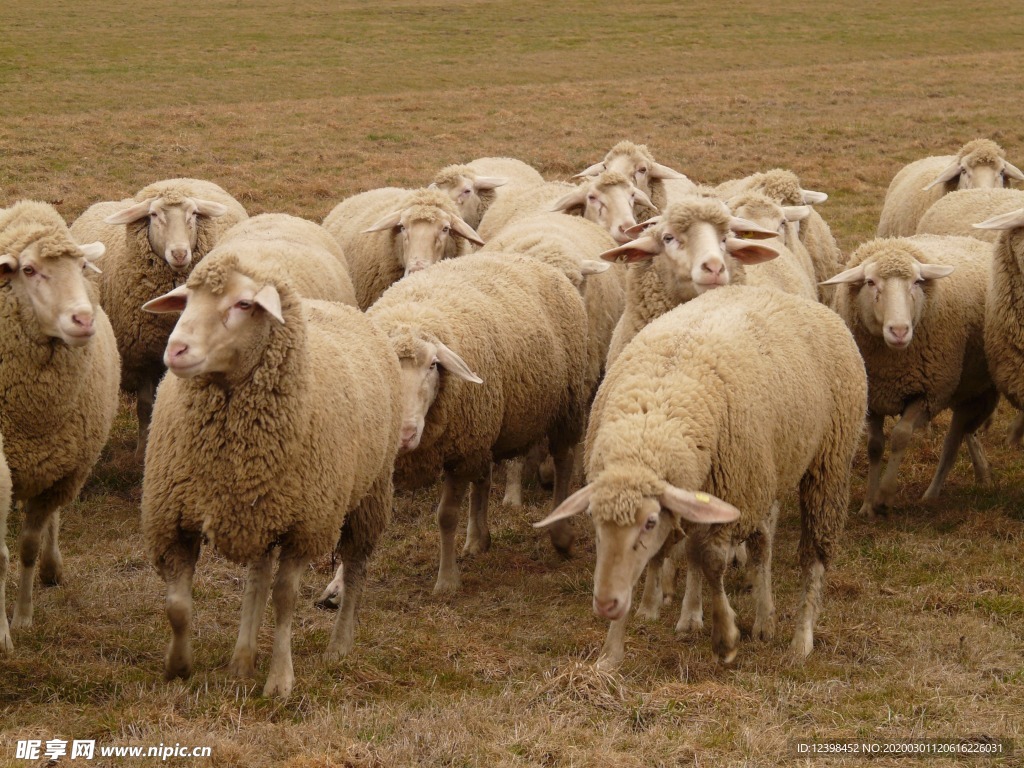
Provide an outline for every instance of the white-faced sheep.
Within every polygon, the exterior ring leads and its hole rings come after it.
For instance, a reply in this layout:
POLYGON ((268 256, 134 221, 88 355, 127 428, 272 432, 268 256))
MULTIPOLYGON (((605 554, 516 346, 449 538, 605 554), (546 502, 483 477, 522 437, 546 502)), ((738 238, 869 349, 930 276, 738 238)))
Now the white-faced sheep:
POLYGON ((81 242, 94 239, 104 242, 107 249, 97 281, 100 287, 100 300, 114 330, 122 363, 121 387, 136 396, 139 434, 136 456, 141 461, 145 448, 156 386, 165 371, 162 361, 163 351, 173 324, 172 319, 142 312, 141 305, 184 282, 189 272, 215 245, 224 231, 248 216, 240 203, 216 184, 203 180, 180 178, 156 182, 141 189, 132 199, 116 203, 99 203, 86 210, 71 226, 71 235, 81 242))
POLYGON ((624 140, 612 147, 602 160, 579 173, 574 178, 595 177, 606 171, 617 172, 630 179, 637 188, 646 194, 653 204, 650 208, 641 201, 637 201, 635 213, 641 221, 651 217, 682 195, 691 194, 697 191, 697 186, 685 175, 669 167, 656 162, 647 146, 624 140))
POLYGON ((973 237, 994 244, 1000 237, 1001 231, 974 226, 1001 214, 1007 213, 1024 207, 1024 191, 1007 188, 971 189, 955 191, 943 196, 929 208, 919 222, 917 229, 918 234, 952 235, 973 237))
POLYGON ((914 431, 948 407, 953 413, 936 472, 922 499, 936 499, 965 436, 978 483, 988 483, 991 477, 983 449, 975 434, 995 409, 999 395, 990 377, 984 347, 985 296, 992 246, 971 238, 919 235, 908 238, 877 239, 861 245, 851 256, 848 269, 828 282, 837 286, 834 308, 849 326, 864 358, 869 377, 868 438, 868 482, 862 513, 869 515, 890 506, 896 493, 897 470, 914 431), (883 430, 885 416, 900 417, 891 434, 891 455, 884 477, 880 471, 886 439, 883 430))
POLYGON ((878 237, 896 237, 914 235, 921 218, 930 207, 945 194, 960 189, 995 188, 1006 186, 1007 179, 1024 181, 1024 172, 1005 160, 1005 152, 999 145, 989 139, 976 139, 964 145, 956 155, 928 157, 908 164, 895 175, 886 192, 877 232, 878 237))
MULTIPOLYGON (((453 591, 460 585, 454 545, 460 507, 469 484, 473 485, 465 553, 483 553, 490 546, 487 506, 493 462, 518 456, 546 437, 555 462, 555 504, 567 497, 572 448, 580 439, 592 383, 587 380, 587 319, 580 294, 563 273, 536 260, 512 254, 480 253, 442 263, 393 285, 369 311, 369 318, 388 336, 401 363, 403 394, 402 442, 395 475, 398 486, 419 487, 431 484, 443 473, 444 483, 437 514, 441 535, 441 554, 435 592, 453 591)), ((567 525, 552 532, 552 543, 565 554, 571 550, 573 533, 567 525)))
POLYGON ((702 571, 713 592, 712 648, 720 663, 732 663, 740 635, 722 583, 731 545, 746 541, 756 570, 753 636, 768 639, 775 633, 775 613, 771 585, 771 551, 780 494, 799 488, 802 521, 799 554, 803 574, 799 616, 790 651, 799 660, 812 651, 814 627, 820 607, 824 571, 835 552, 846 519, 850 469, 863 421, 868 386, 858 350, 842 320, 823 305, 773 290, 731 285, 676 308, 644 328, 609 368, 591 412, 586 451, 587 484, 538 525, 547 525, 589 509, 596 529, 597 548, 593 600, 594 612, 612 622, 599 664, 614 668, 624 657, 624 634, 634 586, 650 560, 658 558, 685 532, 688 561, 702 571))
POLYGON ((357 309, 333 303, 304 300, 277 269, 265 269, 260 257, 242 238, 222 244, 194 270, 186 284, 145 305, 148 311, 182 313, 167 343, 165 359, 172 376, 165 377, 158 390, 143 482, 142 529, 150 556, 167 585, 167 614, 173 632, 164 667, 168 678, 191 675, 192 578, 203 539, 232 561, 249 564, 238 638, 229 668, 237 676, 253 676, 257 634, 270 589, 274 562, 280 561, 272 589, 276 631, 264 695, 287 696, 292 689, 291 626, 301 575, 311 559, 337 546, 344 568, 344 597, 326 652, 330 660, 350 651, 366 564, 391 513, 393 466, 400 424, 399 367, 386 338, 357 309))
POLYGON ((430 185, 443 191, 451 197, 458 207, 461 216, 471 227, 478 228, 483 216, 497 197, 515 186, 531 186, 544 183, 544 179, 534 168, 517 159, 498 157, 483 157, 462 165, 449 165, 436 174, 430 185))
POLYGON ((538 185, 519 187, 508 191, 491 206, 480 225, 481 236, 486 240, 493 238, 506 227, 520 220, 544 212, 559 212, 581 216, 600 225, 618 242, 627 242, 630 238, 625 232, 637 224, 633 207, 640 202, 649 208, 654 207, 644 192, 635 187, 628 178, 618 172, 606 171, 575 186, 559 182, 547 182, 538 185))
POLYGON ((625 260, 630 266, 627 272, 625 309, 615 329, 609 349, 607 363, 609 367, 637 332, 657 317, 709 290, 734 282, 744 282, 744 264, 756 264, 779 255, 774 248, 735 237, 734 232, 741 231, 758 236, 773 237, 778 234, 734 217, 723 202, 714 197, 694 196, 685 198, 669 207, 660 220, 636 240, 606 252, 601 258, 614 261, 625 260))
POLYGON ((10 654, 13 650, 13 646, 6 611, 6 582, 10 560, 9 555, 9 550, 6 543, 7 520, 11 505, 12 493, 12 483, 10 473, 3 450, 2 436, 0 436, 0 656, 10 654))
POLYGON ((38 558, 42 583, 55 584, 62 582, 62 560, 58 545, 59 509, 77 497, 105 445, 117 407, 119 362, 113 330, 98 302, 97 292, 81 273, 105 251, 101 242, 78 246, 55 208, 44 203, 24 201, 0 211, 0 432, 13 485, 13 499, 22 501, 24 514, 20 540, 21 571, 18 596, 11 625, 15 631, 31 626, 33 614, 32 590, 38 558))
POLYGON ((461 218, 457 208, 448 195, 438 189, 407 190, 396 188, 380 188, 352 196, 335 206, 325 219, 323 225, 338 241, 345 252, 359 307, 364 310, 370 307, 389 286, 405 276, 445 259, 461 256, 469 252, 469 244, 483 245, 483 241, 472 227, 461 218))

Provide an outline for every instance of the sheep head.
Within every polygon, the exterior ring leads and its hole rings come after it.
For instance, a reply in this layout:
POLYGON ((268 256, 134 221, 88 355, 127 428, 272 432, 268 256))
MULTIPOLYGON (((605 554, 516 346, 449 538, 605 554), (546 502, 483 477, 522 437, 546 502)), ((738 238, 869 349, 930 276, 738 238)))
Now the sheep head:
POLYGON ((940 184, 949 184, 956 180, 956 189, 1005 188, 1007 178, 1024 182, 1024 173, 1006 160, 1004 151, 998 144, 986 139, 976 139, 963 146, 952 163, 945 168, 932 182, 923 188, 924 192, 940 184))
POLYGON ((619 173, 607 171, 595 177, 585 179, 577 188, 554 203, 552 211, 579 215, 598 224, 612 235, 616 242, 625 243, 631 239, 626 232, 637 224, 634 209, 637 204, 656 210, 646 193, 639 189, 625 176, 619 173))
POLYGON ((103 219, 107 224, 126 225, 147 220, 148 238, 152 252, 165 260, 171 270, 184 271, 191 265, 198 238, 199 222, 202 217, 213 218, 222 216, 229 211, 223 204, 178 194, 170 193, 163 196, 148 198, 103 219))
POLYGON ((479 176, 470 166, 449 166, 438 172, 429 188, 436 188, 447 194, 457 207, 461 218, 472 228, 478 227, 483 216, 495 197, 495 189, 508 183, 508 179, 500 177, 479 176))
POLYGON ((638 145, 629 141, 622 141, 613 147, 601 162, 594 164, 573 177, 579 179, 598 176, 607 171, 618 173, 631 180, 635 186, 649 196, 651 192, 651 182, 663 179, 688 179, 685 175, 655 161, 651 153, 645 145, 638 145))

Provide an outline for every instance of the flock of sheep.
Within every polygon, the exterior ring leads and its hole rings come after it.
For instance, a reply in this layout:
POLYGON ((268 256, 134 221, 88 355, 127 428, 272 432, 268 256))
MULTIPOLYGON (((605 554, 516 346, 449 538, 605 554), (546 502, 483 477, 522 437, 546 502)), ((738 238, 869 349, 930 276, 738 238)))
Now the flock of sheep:
MULTIPOLYGON (((441 483, 438 593, 459 589, 455 534, 467 489, 470 507, 464 554, 489 548, 488 506, 494 462, 506 462, 506 499, 518 504, 524 456, 547 452, 554 467, 553 511, 541 522, 557 551, 573 552, 573 516, 586 510, 597 528, 593 610, 612 622, 599 665, 619 664, 635 584, 647 572, 638 614, 653 618, 673 589, 676 562, 686 562, 686 587, 677 630, 702 629, 704 581, 711 592, 711 647, 722 664, 735 659, 739 634, 723 581, 730 562, 747 562, 754 585, 754 638, 771 638, 776 630, 770 564, 781 495, 796 488, 800 498, 802 595, 790 652, 799 660, 810 654, 826 571, 846 521, 852 460, 867 414, 869 468, 865 514, 892 504, 900 461, 914 431, 949 407, 953 418, 927 498, 935 498, 965 439, 979 484, 991 477, 976 431, 989 419, 1001 393, 1017 408, 1024 406, 1024 194, 1005 185, 1024 176, 994 143, 980 138, 951 156, 925 158, 902 169, 888 189, 877 235, 845 260, 816 206, 827 198, 778 168, 709 188, 656 161, 645 146, 622 141, 570 183, 549 181, 518 159, 488 158, 445 168, 423 189, 378 188, 344 200, 319 224, 279 213, 249 217, 238 201, 213 183, 185 178, 155 182, 128 199, 94 204, 69 227, 51 205, 23 200, 0 212, 0 655, 13 652, 11 634, 32 626, 35 571, 46 584, 62 581, 58 510, 77 496, 107 440, 122 389, 136 396, 143 479, 142 528, 149 555, 167 584, 166 608, 172 631, 165 673, 186 678, 192 671, 192 578, 203 543, 249 567, 231 673, 254 676, 258 626, 271 596, 276 625, 265 695, 288 696, 294 684, 290 632, 301 574, 312 559, 335 550, 343 563, 320 600, 339 609, 326 654, 335 659, 351 650, 368 559, 390 517, 394 490, 441 483), (10 628, 3 605, 7 571, 6 518, 13 501, 21 502, 20 579, 10 628), (885 474, 883 421, 898 416, 885 474), (577 487, 581 440, 586 484, 577 487)), ((1020 441, 1024 420, 1018 417, 1010 439, 1020 441)))

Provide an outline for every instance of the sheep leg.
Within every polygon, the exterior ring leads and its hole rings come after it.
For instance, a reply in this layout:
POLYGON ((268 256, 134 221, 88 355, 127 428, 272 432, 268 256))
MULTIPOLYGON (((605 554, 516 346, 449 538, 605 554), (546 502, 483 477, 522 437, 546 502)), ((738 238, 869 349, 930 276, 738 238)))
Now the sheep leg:
POLYGON ((291 651, 292 621, 297 600, 301 575, 309 563, 309 558, 296 557, 282 553, 273 587, 273 602, 275 613, 275 623, 273 647, 269 673, 263 692, 264 697, 288 698, 294 684, 294 675, 291 651))
POLYGON ((488 511, 489 496, 492 480, 492 465, 488 465, 486 472, 483 478, 472 483, 470 498, 470 508, 467 526, 467 535, 462 554, 471 555, 479 555, 489 550, 491 541, 487 517, 488 511))
POLYGON ((520 457, 504 462, 506 482, 502 503, 519 507, 522 506, 522 480, 524 464, 524 459, 520 457))
MULTIPOLYGON (((558 507, 569 495, 569 488, 573 467, 573 451, 571 446, 551 446, 551 453, 554 465, 553 509, 558 507)), ((571 557, 575 535, 575 531, 570 520, 566 519, 556 522, 548 527, 551 542, 555 549, 565 557, 571 557)))
POLYGON ((6 527, 8 510, 0 507, 0 658, 13 652, 13 644, 6 612, 6 582, 10 559, 9 552, 6 542, 6 527))
POLYGON ((897 474, 905 452, 911 441, 914 431, 928 423, 930 417, 924 400, 916 400, 906 407, 899 421, 893 428, 890 440, 890 458, 884 474, 881 479, 877 502, 874 508, 876 512, 884 510, 891 506, 892 501, 896 494, 897 474))
POLYGON ((42 544, 39 569, 41 583, 48 586, 57 586, 63 582, 63 562, 59 547, 60 510, 56 509, 52 514, 42 532, 42 544))
POLYGON ((1010 426, 1007 436, 1007 445, 1011 447, 1019 447, 1024 439, 1024 413, 1018 412, 1010 426))
POLYGON ((228 667, 229 675, 240 678, 250 678, 255 676, 256 667, 255 662, 258 633, 269 594, 276 557, 276 550, 266 554, 249 567, 243 596, 239 632, 233 655, 228 667))
POLYGON ((161 557, 161 571, 167 585, 166 612, 172 631, 172 637, 165 658, 165 677, 169 680, 179 677, 185 679, 191 675, 193 659, 191 640, 191 627, 193 610, 192 583, 200 548, 199 536, 186 537, 179 532, 180 538, 172 550, 161 557))
POLYGON ((331 582, 325 588, 318 599, 315 603, 316 607, 327 610, 337 610, 341 603, 343 589, 344 587, 344 564, 340 563, 331 582))
POLYGON ((637 617, 643 620, 652 621, 658 621, 662 599, 661 571, 663 563, 667 558, 664 547, 660 552, 655 555, 648 561, 643 594, 636 611, 637 617))
POLYGON ((140 463, 144 461, 146 448, 155 398, 155 393, 157 382, 153 381, 145 381, 136 392, 136 409, 139 428, 137 446, 134 458, 140 463))
POLYGON ((460 580, 455 551, 455 538, 460 508, 470 482, 460 479, 456 479, 446 472, 445 474, 441 497, 437 511, 437 519, 440 531, 440 557, 438 577, 433 590, 434 594, 458 591, 460 580))
POLYGON ((983 447, 975 431, 966 435, 965 439, 974 470, 976 483, 982 486, 990 486, 992 483, 991 470, 983 447))
POLYGON ((984 486, 991 482, 990 469, 982 447, 975 434, 992 414, 998 402, 998 393, 993 390, 954 409, 949 429, 943 444, 938 466, 931 482, 921 501, 937 500, 946 478, 954 463, 961 444, 965 436, 975 472, 976 481, 984 486))
POLYGON ((695 536, 688 536, 685 540, 686 572, 686 585, 679 618, 674 631, 681 634, 695 633, 703 630, 703 612, 702 599, 703 581, 699 566, 700 556, 699 546, 695 536))
POLYGON ((870 518, 874 513, 874 507, 878 493, 885 442, 884 429, 884 416, 869 413, 867 422, 868 432, 867 454, 869 463, 866 496, 859 513, 870 518))
POLYGON ((624 658, 624 643, 626 626, 628 621, 628 612, 619 619, 610 622, 607 635, 596 665, 597 669, 604 671, 613 671, 619 667, 624 658))
POLYGON ((767 517, 761 524, 757 532, 747 540, 747 548, 753 568, 753 590, 755 602, 755 617, 752 629, 752 636, 756 639, 771 641, 774 637, 776 626, 775 606, 772 591, 772 574, 771 570, 774 536, 779 514, 779 501, 774 501, 767 517))
POLYGON ((701 558, 702 574, 712 588, 712 625, 711 640, 713 653, 720 664, 729 665, 733 663, 738 652, 739 630, 736 624, 735 613, 728 601, 724 585, 724 576, 728 560, 727 547, 715 544, 709 544, 704 547, 701 558))
POLYGON ((685 542, 681 541, 675 544, 663 561, 660 575, 661 583, 661 589, 663 597, 663 603, 670 604, 674 598, 676 593, 676 583, 678 572, 678 560, 685 557, 685 542))
POLYGON ((22 630, 31 627, 33 618, 33 599, 32 594, 37 562, 44 530, 57 510, 54 505, 37 497, 23 503, 25 517, 20 539, 20 550, 21 568, 17 601, 10 626, 14 630, 22 630))

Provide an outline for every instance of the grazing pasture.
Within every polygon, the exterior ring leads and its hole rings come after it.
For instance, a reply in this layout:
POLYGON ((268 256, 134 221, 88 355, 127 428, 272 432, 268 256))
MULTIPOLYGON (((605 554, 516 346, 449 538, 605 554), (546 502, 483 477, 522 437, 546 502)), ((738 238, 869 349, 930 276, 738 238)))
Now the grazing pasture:
MULTIPOLYGON (((564 562, 530 524, 548 513, 549 492, 529 489, 523 511, 500 505, 501 482, 492 489, 492 549, 461 563, 462 591, 435 598, 438 490, 398 494, 394 517, 371 565, 354 652, 330 668, 320 660, 334 617, 312 607, 333 569, 326 559, 305 575, 294 635, 295 691, 284 704, 258 696, 269 657, 272 620, 261 629, 258 680, 238 682, 225 674, 237 628, 245 570, 205 551, 195 582, 195 674, 188 682, 162 680, 163 654, 170 633, 163 607, 164 586, 143 551, 138 525, 142 470, 136 466, 134 404, 124 399, 109 445, 81 499, 62 512, 65 586, 36 590, 35 627, 14 637, 15 653, 0 660, 0 765, 45 764, 15 758, 19 739, 95 739, 98 745, 210 746, 208 758, 170 758, 166 765, 257 766, 768 766, 794 763, 796 739, 1008 738, 1024 745, 1024 454, 1003 444, 1011 414, 1004 404, 983 440, 996 478, 993 488, 977 489, 964 451, 937 503, 918 503, 935 468, 948 414, 915 439, 901 471, 901 492, 891 516, 870 520, 858 516, 867 464, 862 447, 855 462, 850 523, 828 583, 814 651, 802 667, 785 659, 796 613, 798 515, 792 497, 782 507, 774 570, 779 632, 772 643, 743 638, 734 668, 716 667, 707 636, 675 638, 676 601, 656 623, 631 622, 623 667, 612 675, 591 668, 608 626, 591 613, 592 531, 584 519, 576 558, 564 562)), ((397 1, 223 0, 187 5, 5 0, 0 60, 0 206, 26 197, 50 201, 71 221, 97 199, 121 199, 157 179, 187 175, 217 182, 255 213, 286 212, 319 221, 343 197, 378 186, 422 186, 444 165, 487 155, 517 156, 551 179, 564 179, 595 162, 621 138, 647 143, 659 161, 707 183, 781 165, 798 172, 804 187, 831 195, 819 208, 846 254, 873 235, 887 184, 903 164, 926 155, 950 154, 973 137, 992 137, 1018 167, 1024 164, 1024 3, 868 0, 842 5, 796 0, 771 3, 397 1)), ((734 572, 730 592, 745 636, 753 620, 751 599, 734 572)), ((100 758, 93 765, 158 764, 159 758, 100 758)), ((21 514, 11 512, 8 541, 14 546, 21 514)), ((17 586, 16 555, 7 594, 17 586)))

